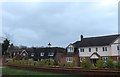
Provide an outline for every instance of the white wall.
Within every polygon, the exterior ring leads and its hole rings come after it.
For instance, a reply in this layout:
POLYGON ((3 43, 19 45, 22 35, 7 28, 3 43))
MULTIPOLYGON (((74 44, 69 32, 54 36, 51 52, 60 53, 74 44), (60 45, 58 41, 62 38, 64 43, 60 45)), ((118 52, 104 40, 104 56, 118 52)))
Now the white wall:
POLYGON ((111 44, 111 50, 112 56, 116 56, 120 55, 120 54, 117 53, 120 53, 120 49, 118 52, 117 48, 118 44, 120 47, 120 36, 118 39, 117 38, 113 44, 111 44))
POLYGON ((111 49, 110 46, 95 46, 93 47, 80 47, 79 50, 79 56, 82 57, 90 57, 95 51, 96 53, 96 48, 98 48, 98 49, 97 53, 101 56, 110 56, 111 55, 111 51, 110 53, 111 49), (103 47, 107 47, 107 51, 103 51, 103 47), (80 48, 84 48, 84 52, 80 52, 80 48), (91 48, 91 52, 89 52, 89 48, 91 48))
POLYGON ((118 44, 112 44, 111 47, 111 52, 112 56, 118 56, 118 52, 117 48, 118 44))
POLYGON ((79 52, 79 56, 82 57, 90 57, 95 51, 96 53, 96 48, 98 48, 98 49, 97 53, 101 56, 116 56, 120 55, 120 49, 118 52, 117 48, 118 44, 120 47, 120 37, 114 41, 111 45, 107 46, 99 46, 87 47, 83 47, 78 48, 79 52), (103 47, 107 47, 107 51, 103 51, 103 47), (84 52, 80 52, 80 49, 83 48, 84 48, 84 52), (91 52, 89 52, 89 48, 91 48, 91 52))
POLYGON ((73 45, 69 45, 67 48, 67 52, 74 52, 74 46, 73 45), (71 50, 71 48, 72 48, 72 49, 71 50))

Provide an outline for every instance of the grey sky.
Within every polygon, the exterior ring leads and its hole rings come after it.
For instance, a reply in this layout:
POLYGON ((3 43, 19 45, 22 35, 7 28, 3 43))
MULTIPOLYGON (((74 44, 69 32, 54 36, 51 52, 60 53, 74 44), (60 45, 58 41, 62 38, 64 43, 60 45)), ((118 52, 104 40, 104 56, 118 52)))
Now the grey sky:
POLYGON ((65 47, 70 43, 72 43, 78 40, 80 40, 80 35, 82 34, 85 36, 83 37, 96 36, 103 35, 114 34, 118 32, 118 10, 117 3, 110 3, 90 2, 79 2, 75 3, 71 2, 72 3, 66 2, 51 2, 41 3, 17 2, 6 2, 8 3, 3 3, 2 8, 2 16, 3 34, 4 34, 16 45, 36 46, 47 46, 47 45, 50 41, 52 45, 55 46, 65 47))

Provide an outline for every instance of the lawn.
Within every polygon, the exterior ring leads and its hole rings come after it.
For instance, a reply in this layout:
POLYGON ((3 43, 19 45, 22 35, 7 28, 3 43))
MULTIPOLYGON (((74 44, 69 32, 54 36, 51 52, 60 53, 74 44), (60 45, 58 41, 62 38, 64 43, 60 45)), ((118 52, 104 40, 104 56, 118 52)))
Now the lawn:
POLYGON ((2 74, 5 75, 62 75, 60 74, 50 73, 38 72, 28 71, 24 70, 20 70, 12 68, 7 68, 9 67, 5 68, 2 68, 2 74))
MULTIPOLYGON (((18 70, 18 69, 14 69, 14 68, 8 68, 7 66, 6 68, 2 68, 2 75, 3 75, 3 77, 4 77, 4 75, 7 75, 7 77, 36 77, 37 76, 37 77, 75 77, 75 76, 65 75, 65 74, 45 73, 45 72, 33 72, 34 71, 18 70)), ((6 76, 5 76, 6 77, 6 76)), ((81 76, 80 77, 81 77, 81 76)))

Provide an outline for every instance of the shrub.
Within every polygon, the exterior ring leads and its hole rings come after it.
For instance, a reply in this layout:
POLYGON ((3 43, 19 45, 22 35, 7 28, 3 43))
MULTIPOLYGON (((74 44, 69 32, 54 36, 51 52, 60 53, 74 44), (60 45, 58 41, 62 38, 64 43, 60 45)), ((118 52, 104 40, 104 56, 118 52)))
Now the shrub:
POLYGON ((21 62, 21 64, 25 65, 26 64, 26 60, 23 58, 21 62))
POLYGON ((120 69, 120 61, 117 61, 115 64, 115 68, 120 69))
POLYGON ((54 65, 58 65, 58 61, 54 60, 54 65))
POLYGON ((8 64, 13 64, 13 59, 10 59, 8 62, 8 64))
POLYGON ((63 63, 63 66, 69 68, 69 67, 73 67, 74 65, 74 63, 73 62, 67 63, 67 61, 64 65, 63 63))
POLYGON ((46 65, 54 65, 54 63, 53 59, 49 58, 51 59, 46 59, 46 65))
POLYGON ((96 68, 94 64, 92 64, 91 67, 93 69, 95 69, 96 68))
POLYGON ((103 58, 99 58, 99 59, 96 64, 96 67, 99 68, 104 68, 104 63, 102 59, 103 58))
POLYGON ((92 65, 90 60, 88 59, 84 59, 81 63, 81 67, 86 68, 91 68, 92 65))
POLYGON ((34 63, 33 59, 29 59, 28 62, 29 65, 34 65, 34 63))
POLYGON ((45 65, 46 65, 46 60, 42 59, 41 62, 39 59, 38 61, 38 65, 42 66, 45 65))
POLYGON ((13 63, 14 64, 19 64, 19 61, 18 60, 14 60, 13 63))
POLYGON ((114 68, 114 64, 112 58, 111 60, 110 56, 106 62, 107 68, 114 68))

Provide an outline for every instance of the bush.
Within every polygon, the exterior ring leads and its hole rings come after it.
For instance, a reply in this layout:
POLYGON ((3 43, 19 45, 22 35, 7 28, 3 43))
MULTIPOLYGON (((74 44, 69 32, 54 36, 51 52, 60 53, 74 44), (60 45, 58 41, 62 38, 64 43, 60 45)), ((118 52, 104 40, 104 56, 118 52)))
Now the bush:
POLYGON ((120 69, 120 61, 118 61, 114 64, 115 66, 115 68, 120 69))
POLYGON ((114 65, 113 60, 109 57, 107 61, 106 60, 106 64, 107 68, 114 68, 114 65))
POLYGON ((96 68, 94 64, 92 64, 91 67, 93 69, 95 69, 96 68))
POLYGON ((29 65, 34 65, 34 63, 33 59, 29 59, 28 62, 29 65))
POLYGON ((13 64, 13 59, 10 59, 8 62, 8 64, 13 64))
POLYGON ((82 68, 91 68, 92 66, 91 61, 89 59, 85 59, 80 63, 82 64, 80 64, 82 68))
POLYGON ((14 64, 19 64, 19 61, 18 60, 14 60, 13 63, 14 64))
POLYGON ((54 65, 58 65, 58 61, 54 60, 54 65))
POLYGON ((25 65, 26 64, 26 60, 23 58, 21 62, 21 64, 25 65))
POLYGON ((104 68, 104 63, 102 59, 103 58, 99 58, 99 59, 96 64, 96 67, 99 68, 104 68))
POLYGON ((41 66, 46 65, 46 60, 42 59, 44 60, 39 61, 39 65, 43 65, 41 66))
POLYGON ((67 68, 72 67, 74 66, 74 63, 72 62, 70 63, 66 63, 65 62, 64 67, 69 67, 67 68))
POLYGON ((49 65, 47 66, 51 65, 50 66, 53 65, 54 65, 54 63, 53 59, 49 58, 51 59, 46 59, 46 65, 49 65))

